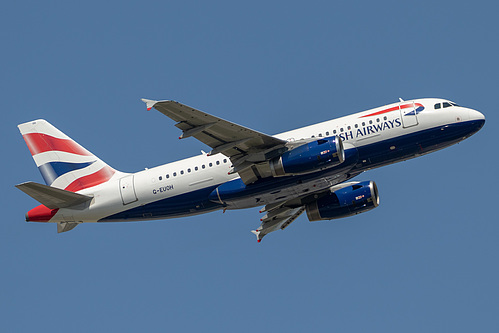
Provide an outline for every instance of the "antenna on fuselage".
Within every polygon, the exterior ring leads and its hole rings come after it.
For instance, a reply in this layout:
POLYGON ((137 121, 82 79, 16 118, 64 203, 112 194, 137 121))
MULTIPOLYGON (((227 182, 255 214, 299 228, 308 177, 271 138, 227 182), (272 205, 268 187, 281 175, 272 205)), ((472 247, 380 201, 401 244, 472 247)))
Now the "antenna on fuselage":
POLYGON ((404 101, 403 99, 399 97, 399 101, 401 102, 405 102, 404 101))

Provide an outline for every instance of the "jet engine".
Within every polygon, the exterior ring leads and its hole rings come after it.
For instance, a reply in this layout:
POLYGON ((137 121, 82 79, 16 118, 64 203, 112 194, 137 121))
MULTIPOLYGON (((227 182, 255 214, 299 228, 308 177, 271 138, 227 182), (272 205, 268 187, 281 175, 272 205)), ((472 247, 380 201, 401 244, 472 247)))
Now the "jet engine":
POLYGON ((365 181, 350 185, 329 193, 306 205, 307 218, 311 221, 328 220, 346 217, 354 215, 371 210, 379 205, 379 197, 377 187, 374 181, 365 181))
POLYGON ((338 136, 334 136, 314 141, 297 147, 286 152, 280 156, 270 161, 270 168, 273 176, 276 177, 309 173, 336 166, 342 163, 345 159, 345 155, 342 141, 338 136))

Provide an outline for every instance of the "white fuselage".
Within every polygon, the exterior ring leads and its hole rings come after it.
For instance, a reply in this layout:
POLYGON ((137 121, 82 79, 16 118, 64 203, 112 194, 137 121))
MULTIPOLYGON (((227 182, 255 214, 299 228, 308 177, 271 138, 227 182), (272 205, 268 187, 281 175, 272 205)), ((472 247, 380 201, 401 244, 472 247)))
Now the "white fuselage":
POLYGON ((433 146, 422 144, 420 152, 407 149, 399 152, 391 158, 389 154, 397 152, 399 137, 406 146, 412 137, 430 130, 433 137, 439 130, 443 133, 446 127, 479 119, 483 119, 483 115, 474 110, 456 106, 434 109, 434 104, 448 102, 440 99, 420 99, 392 104, 328 121, 300 128, 276 135, 275 137, 289 141, 311 140, 338 135, 343 141, 346 149, 352 148, 359 150, 359 161, 349 173, 320 173, 309 175, 302 181, 283 185, 279 193, 272 194, 272 186, 263 187, 258 195, 250 194, 239 199, 227 200, 225 205, 218 203, 208 204, 207 197, 210 192, 219 185, 238 179, 237 173, 230 175, 231 161, 222 154, 211 156, 204 154, 130 174, 117 172, 110 181, 81 191, 78 193, 94 196, 90 204, 82 210, 61 208, 50 222, 96 222, 117 215, 109 221, 163 218, 191 215, 224 208, 232 209, 259 206, 277 201, 284 196, 298 196, 305 191, 315 191, 329 187, 371 168, 400 161, 439 149, 456 142, 457 138, 452 137, 441 143, 435 137, 433 146), (168 205, 168 199, 172 199, 172 207, 179 208, 170 214, 166 212, 159 213, 162 204, 168 205), (398 106, 410 104, 414 105, 401 110, 398 106), (414 116, 403 113, 414 110, 414 116), (135 212, 127 218, 124 212, 135 212), (145 208, 141 211, 141 207, 151 207, 150 213, 145 208), (386 155, 386 162, 378 162, 386 155), (376 149, 376 155, 370 155, 376 149))

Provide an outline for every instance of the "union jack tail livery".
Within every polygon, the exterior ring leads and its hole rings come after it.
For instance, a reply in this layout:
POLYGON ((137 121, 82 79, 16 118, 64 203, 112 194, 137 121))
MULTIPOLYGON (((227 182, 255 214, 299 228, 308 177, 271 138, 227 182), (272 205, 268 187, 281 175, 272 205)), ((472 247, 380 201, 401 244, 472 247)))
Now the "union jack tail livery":
POLYGON ((77 143, 45 120, 37 120, 18 125, 20 131, 46 184, 50 186, 72 192, 75 192, 107 182, 116 172, 116 171, 90 152, 77 143))

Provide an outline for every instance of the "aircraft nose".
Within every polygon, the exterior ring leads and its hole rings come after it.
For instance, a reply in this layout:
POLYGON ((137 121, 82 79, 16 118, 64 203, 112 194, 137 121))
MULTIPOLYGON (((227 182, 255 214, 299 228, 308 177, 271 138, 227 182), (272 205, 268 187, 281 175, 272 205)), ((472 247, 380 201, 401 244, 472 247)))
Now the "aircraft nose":
POLYGON ((485 116, 480 112, 472 109, 468 109, 469 117, 469 123, 470 135, 471 135, 477 132, 484 126, 485 120, 485 116))
POLYGON ((481 112, 471 109, 470 108, 468 112, 469 114, 469 119, 473 121, 478 121, 483 120, 481 121, 485 122, 485 117, 481 112))

